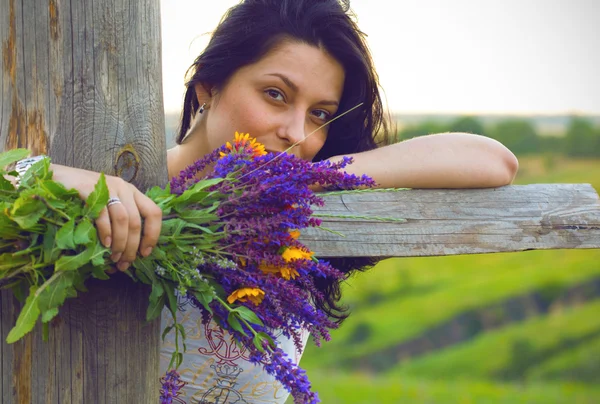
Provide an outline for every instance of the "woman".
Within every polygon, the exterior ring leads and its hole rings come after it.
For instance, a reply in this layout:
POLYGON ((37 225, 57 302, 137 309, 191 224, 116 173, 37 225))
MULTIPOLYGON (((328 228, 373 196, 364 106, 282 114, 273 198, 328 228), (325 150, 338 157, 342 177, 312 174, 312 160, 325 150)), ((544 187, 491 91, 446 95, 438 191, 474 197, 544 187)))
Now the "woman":
MULTIPOLYGON (((375 134, 382 144, 388 139, 376 74, 362 34, 348 15, 348 5, 337 0, 246 0, 228 11, 213 35, 210 43, 191 68, 176 147, 168 150, 168 172, 170 179, 187 166, 232 138, 235 131, 248 132, 272 152, 280 152, 295 144, 290 152, 306 160, 338 159, 345 155, 352 155, 355 161, 346 171, 370 176, 382 187, 441 188, 474 188, 503 186, 511 183, 519 166, 515 156, 497 141, 477 135, 458 133, 429 135, 377 148, 375 134), (335 116, 360 104, 358 109, 320 129, 335 116)), ((215 324, 204 327, 195 311, 186 311, 186 301, 181 301, 181 316, 186 326, 189 343, 182 374, 186 382, 185 399, 188 403, 283 403, 288 394, 272 379, 244 359, 244 355, 215 324)), ((108 176, 107 181, 111 196, 120 200, 106 208, 96 222, 103 243, 112 248, 112 258, 119 270, 126 270, 137 255, 147 256, 156 244, 160 232, 161 210, 133 186, 115 177, 108 176), (141 224, 144 218, 143 238, 141 224)), ((54 177, 67 186, 78 189, 84 199, 91 192, 98 178, 97 173, 53 164, 54 177)), ((326 300, 314 302, 332 317, 340 321, 346 316, 337 303, 340 296, 339 284, 324 281, 320 286, 327 294, 326 300)), ((341 260, 332 264, 349 273, 366 262, 341 260)), ((170 356, 171 342, 167 341, 163 347, 163 360, 170 356)), ((289 353, 293 355, 293 343, 281 339, 289 353)))

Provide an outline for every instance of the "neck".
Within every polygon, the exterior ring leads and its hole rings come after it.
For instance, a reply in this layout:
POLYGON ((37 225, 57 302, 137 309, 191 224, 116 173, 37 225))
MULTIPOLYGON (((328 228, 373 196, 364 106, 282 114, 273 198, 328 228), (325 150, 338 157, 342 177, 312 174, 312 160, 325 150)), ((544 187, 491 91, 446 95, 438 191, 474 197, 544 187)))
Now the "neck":
POLYGON ((201 132, 203 128, 199 125, 193 125, 188 132, 182 144, 177 145, 167 151, 167 161, 168 175, 170 179, 178 175, 181 171, 201 158, 206 154, 210 152, 206 138, 201 132))

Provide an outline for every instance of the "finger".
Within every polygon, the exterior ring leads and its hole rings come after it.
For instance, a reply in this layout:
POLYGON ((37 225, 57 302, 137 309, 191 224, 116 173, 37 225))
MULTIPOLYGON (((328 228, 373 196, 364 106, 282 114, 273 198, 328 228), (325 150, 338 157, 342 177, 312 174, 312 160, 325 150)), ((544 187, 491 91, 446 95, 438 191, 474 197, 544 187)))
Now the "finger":
POLYGON ((137 258, 137 251, 140 244, 141 230, 141 218, 140 213, 134 199, 133 194, 128 191, 123 193, 121 200, 124 206, 127 210, 128 218, 128 224, 126 246, 118 264, 118 268, 123 271, 137 258))
POLYGON ((162 224, 162 211, 158 205, 148 197, 139 191, 134 194, 134 198, 138 207, 140 213, 144 220, 143 231, 143 237, 141 241, 139 251, 142 256, 145 257, 149 255, 158 242, 162 224))
POLYGON ((98 232, 98 236, 101 242, 105 247, 110 248, 112 243, 112 235, 111 224, 107 207, 103 208, 95 222, 98 232))
POLYGON ((112 244, 111 248, 112 252, 111 259, 115 262, 119 261, 127 246, 129 217, 127 209, 122 203, 115 203, 108 207, 108 211, 110 217, 112 244))

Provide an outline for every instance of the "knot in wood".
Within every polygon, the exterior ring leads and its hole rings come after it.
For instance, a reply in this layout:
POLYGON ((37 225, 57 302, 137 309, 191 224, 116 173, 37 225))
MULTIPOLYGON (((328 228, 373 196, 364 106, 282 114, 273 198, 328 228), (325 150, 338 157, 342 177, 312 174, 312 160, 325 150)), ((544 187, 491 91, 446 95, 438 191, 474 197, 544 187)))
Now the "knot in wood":
POLYGON ((135 179, 139 169, 140 161, 139 157, 132 144, 127 144, 119 151, 115 165, 115 172, 117 176, 128 182, 131 182, 135 179))

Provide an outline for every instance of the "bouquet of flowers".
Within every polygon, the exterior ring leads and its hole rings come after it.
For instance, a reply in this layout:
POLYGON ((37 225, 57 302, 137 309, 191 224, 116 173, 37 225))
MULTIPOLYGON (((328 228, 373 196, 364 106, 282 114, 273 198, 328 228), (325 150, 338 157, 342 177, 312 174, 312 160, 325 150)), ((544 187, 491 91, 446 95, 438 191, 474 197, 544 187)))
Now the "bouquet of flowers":
MULTIPOLYGON (((175 320, 163 333, 174 332, 177 341, 185 339, 184 328, 177 320, 177 294, 189 296, 208 322, 211 318, 251 352, 251 361, 261 365, 290 391, 296 403, 318 403, 304 371, 291 361, 276 343, 273 332, 279 329, 301 349, 300 329, 309 330, 316 344, 329 338, 329 330, 337 325, 312 303, 321 293, 314 280, 324 277, 340 280, 345 275, 318 258, 298 240, 299 232, 308 227, 319 227, 321 222, 311 209, 311 205, 322 205, 323 201, 309 187, 316 184, 326 188, 348 189, 375 185, 371 179, 347 174, 341 170, 352 161, 310 163, 286 153, 276 154, 266 153, 263 146, 246 134, 236 134, 234 139, 184 170, 164 188, 154 187, 146 193, 163 211, 163 222, 158 245, 149 256, 135 260, 127 273, 135 280, 152 285, 146 320, 156 319, 166 305, 175 320), (208 175, 198 178, 204 170, 211 170, 208 175)), ((102 173, 94 191, 84 203, 76 190, 69 190, 53 180, 48 159, 40 161, 29 169, 16 189, 3 175, 17 175, 3 168, 24 157, 28 151, 13 150, 0 154, 0 287, 12 289, 17 297, 26 301, 15 326, 8 335, 7 342, 15 342, 32 330, 39 317, 45 326, 57 315, 66 298, 75 297, 89 278, 107 279, 111 263, 109 250, 100 243, 93 223, 108 200, 108 190, 102 173)), ((178 345, 162 383, 161 403, 171 403, 183 384, 176 370, 184 357, 178 345)))

